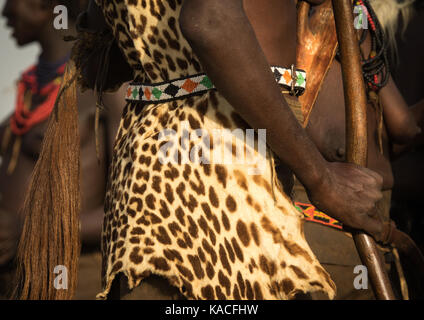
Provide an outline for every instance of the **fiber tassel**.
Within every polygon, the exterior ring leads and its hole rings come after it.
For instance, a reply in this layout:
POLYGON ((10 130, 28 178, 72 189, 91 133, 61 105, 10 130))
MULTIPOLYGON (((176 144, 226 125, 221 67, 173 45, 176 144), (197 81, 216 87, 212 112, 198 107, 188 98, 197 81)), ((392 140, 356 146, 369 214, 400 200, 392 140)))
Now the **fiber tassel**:
POLYGON ((35 166, 21 213, 24 218, 24 222, 17 254, 17 273, 15 290, 13 294, 13 299, 50 300, 64 300, 73 298, 77 282, 77 270, 80 251, 79 224, 80 196, 79 192, 80 174, 80 141, 78 125, 78 117, 76 93, 76 69, 72 59, 67 65, 60 91, 55 103, 55 109, 50 116, 39 159, 35 166), (55 269, 59 266, 66 267, 68 282, 59 287, 55 280, 58 275, 55 269))

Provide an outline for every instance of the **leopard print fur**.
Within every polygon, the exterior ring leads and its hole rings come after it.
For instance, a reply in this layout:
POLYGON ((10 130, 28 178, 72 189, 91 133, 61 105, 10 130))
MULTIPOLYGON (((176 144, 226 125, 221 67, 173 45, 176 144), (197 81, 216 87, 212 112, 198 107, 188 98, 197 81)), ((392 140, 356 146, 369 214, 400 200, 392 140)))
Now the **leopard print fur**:
MULTIPOLYGON (((294 207, 276 178, 273 155, 268 148, 265 156, 245 144, 246 154, 262 158, 266 164, 263 175, 249 175, 246 165, 237 164, 234 141, 222 147, 228 148, 233 161, 231 165, 188 163, 173 163, 163 164, 160 160, 161 148, 165 142, 160 139, 162 129, 173 129, 180 138, 189 130, 203 129, 210 133, 216 129, 235 129, 248 127, 223 97, 214 90, 202 95, 156 105, 128 104, 124 111, 115 144, 105 205, 105 215, 102 238, 104 291, 97 298, 106 299, 113 280, 118 273, 124 273, 128 279, 130 289, 142 284, 142 280, 152 274, 163 276, 189 299, 290 299, 300 292, 322 291, 333 299, 336 287, 328 274, 321 266, 309 247, 304 237, 302 216, 294 207)), ((202 72, 201 65, 180 31, 178 21, 182 0, 97 0, 124 53, 135 72, 135 80, 154 83, 202 72)), ((186 145, 175 144, 171 151, 176 157, 185 152, 186 145)), ((212 150, 221 147, 208 141, 212 150)))

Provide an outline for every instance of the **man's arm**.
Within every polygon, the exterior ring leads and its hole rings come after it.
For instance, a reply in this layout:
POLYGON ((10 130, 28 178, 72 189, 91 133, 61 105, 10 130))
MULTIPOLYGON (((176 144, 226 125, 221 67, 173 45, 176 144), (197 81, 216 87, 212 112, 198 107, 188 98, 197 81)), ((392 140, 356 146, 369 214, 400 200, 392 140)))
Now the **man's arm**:
POLYGON ((413 148, 423 146, 424 144, 424 99, 412 107, 409 108, 408 112, 413 119, 413 124, 418 127, 417 134, 411 137, 402 144, 401 143, 393 144, 392 149, 392 156, 394 160, 402 156, 406 153, 412 150, 413 148))
POLYGON ((411 108, 411 111, 413 114, 417 124, 420 129, 420 133, 415 137, 413 142, 414 146, 418 146, 419 144, 421 147, 424 143, 424 99, 423 99, 411 108))
POLYGON ((392 143, 392 157, 395 159, 417 146, 424 144, 424 100, 409 108, 390 75, 388 83, 380 92, 379 95, 383 109, 384 119, 390 139, 392 143))
POLYGON ((391 76, 386 86, 382 88, 379 94, 383 108, 384 119, 388 132, 389 136, 394 143, 401 144, 405 144, 411 142, 420 131, 417 120, 412 111, 407 105, 391 76))
POLYGON ((308 191, 311 200, 322 210, 352 227, 360 228, 378 237, 382 229, 380 222, 370 217, 376 201, 381 198, 381 177, 367 169, 352 165, 326 162, 306 133, 300 126, 284 100, 271 72, 267 61, 243 8, 243 0, 211 0, 205 1, 185 0, 180 17, 181 30, 189 42, 217 89, 249 124, 256 129, 267 128, 267 142, 280 159, 290 167, 308 191))

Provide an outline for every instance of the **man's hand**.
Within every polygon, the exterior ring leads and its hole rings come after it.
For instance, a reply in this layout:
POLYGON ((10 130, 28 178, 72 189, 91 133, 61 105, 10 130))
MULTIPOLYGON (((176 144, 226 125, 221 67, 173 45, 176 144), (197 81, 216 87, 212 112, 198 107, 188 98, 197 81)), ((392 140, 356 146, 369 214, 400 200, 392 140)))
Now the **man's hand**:
POLYGON ((16 252, 17 246, 19 239, 19 219, 18 215, 8 212, 0 210, 0 266, 4 265, 14 258, 16 252))
POLYGON ((381 239, 383 230, 383 225, 376 212, 376 203, 382 199, 382 188, 383 180, 380 175, 366 168, 351 164, 336 162, 328 163, 328 171, 321 183, 308 190, 308 194, 310 199, 317 208, 346 225, 353 228, 363 230, 373 236, 377 241, 381 239))

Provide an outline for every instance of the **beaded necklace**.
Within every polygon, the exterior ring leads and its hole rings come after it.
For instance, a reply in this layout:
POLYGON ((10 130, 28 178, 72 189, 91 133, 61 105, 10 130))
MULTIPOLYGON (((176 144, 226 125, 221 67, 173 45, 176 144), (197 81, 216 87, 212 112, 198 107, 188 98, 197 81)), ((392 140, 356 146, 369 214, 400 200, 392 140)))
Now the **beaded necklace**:
MULTIPOLYGON (((386 86, 390 76, 389 61, 387 52, 388 48, 388 43, 382 27, 376 15, 374 10, 370 4, 369 0, 355 0, 353 3, 357 6, 361 6, 361 15, 366 17, 370 28, 364 28, 360 36, 359 43, 361 46, 369 33, 371 40, 371 50, 368 57, 366 59, 361 49, 362 60, 361 58, 363 76, 367 89, 368 101, 372 106, 376 112, 377 119, 378 143, 380 153, 383 153, 383 143, 382 139, 383 131, 383 109, 378 94, 379 90, 386 86)), ((340 62, 340 51, 338 50, 336 57, 340 62)))
POLYGON ((5 130, 1 148, 1 154, 4 155, 9 147, 10 141, 13 135, 15 139, 12 150, 12 156, 8 168, 7 173, 11 175, 16 167, 22 143, 22 137, 38 124, 44 122, 50 115, 54 107, 56 98, 59 92, 62 78, 65 68, 66 63, 64 63, 56 69, 56 73, 54 79, 48 83, 40 87, 36 74, 37 66, 32 66, 23 73, 17 85, 17 95, 15 111, 11 117, 9 125, 5 130), (42 101, 40 104, 33 106, 33 96, 42 101))
POLYGON ((390 75, 389 62, 387 51, 388 45, 387 40, 382 27, 373 9, 368 0, 357 0, 356 5, 361 6, 365 12, 370 28, 371 29, 363 29, 360 41, 361 45, 364 41, 369 31, 371 38, 371 50, 368 58, 362 58, 362 67, 364 79, 369 89, 373 91, 377 92, 387 84, 390 75))

